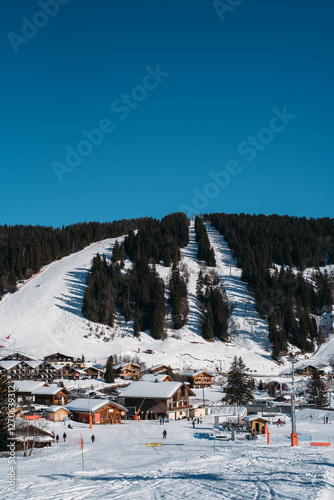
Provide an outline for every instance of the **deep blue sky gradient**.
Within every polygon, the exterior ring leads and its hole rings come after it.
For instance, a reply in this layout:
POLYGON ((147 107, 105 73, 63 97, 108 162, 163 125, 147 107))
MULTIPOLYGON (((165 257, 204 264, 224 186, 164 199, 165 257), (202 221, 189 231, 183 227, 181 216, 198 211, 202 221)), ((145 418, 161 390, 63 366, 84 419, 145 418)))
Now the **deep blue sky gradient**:
POLYGON ((16 55, 8 37, 9 32, 21 35, 24 15, 29 20, 42 8, 34 0, 5 0, 0 3, 0 46, 2 65, 1 91, 0 224, 38 224, 58 226, 81 221, 102 221, 143 216, 161 217, 186 205, 193 208, 194 189, 202 193, 210 180, 209 171, 223 171, 230 160, 239 161, 242 171, 204 205, 205 212, 285 214, 312 217, 334 216, 333 209, 333 39, 334 3, 329 0, 244 0, 221 20, 210 0, 126 0, 70 0, 28 43, 20 45, 16 55), (52 167, 54 161, 65 163, 66 145, 74 148, 83 138, 81 130, 95 128, 103 117, 112 120, 116 128, 70 173, 65 173, 60 183, 52 167), (147 67, 157 67, 170 74, 123 120, 109 108, 112 102, 142 83, 147 67), (239 145, 268 125, 273 115, 272 109, 284 110, 297 116, 250 162, 237 152, 239 145))

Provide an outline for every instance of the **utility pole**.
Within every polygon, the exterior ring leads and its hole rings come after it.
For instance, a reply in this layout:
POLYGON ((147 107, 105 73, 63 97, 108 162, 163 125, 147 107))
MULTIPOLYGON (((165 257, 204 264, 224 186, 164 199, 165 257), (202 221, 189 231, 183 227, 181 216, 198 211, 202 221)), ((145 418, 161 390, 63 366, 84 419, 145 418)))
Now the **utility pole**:
POLYGON ((294 372, 295 358, 292 354, 290 358, 291 359, 292 365, 292 382, 291 403, 291 423, 292 427, 291 434, 291 446, 298 446, 298 435, 296 432, 296 425, 295 404, 295 393, 294 376, 294 372))

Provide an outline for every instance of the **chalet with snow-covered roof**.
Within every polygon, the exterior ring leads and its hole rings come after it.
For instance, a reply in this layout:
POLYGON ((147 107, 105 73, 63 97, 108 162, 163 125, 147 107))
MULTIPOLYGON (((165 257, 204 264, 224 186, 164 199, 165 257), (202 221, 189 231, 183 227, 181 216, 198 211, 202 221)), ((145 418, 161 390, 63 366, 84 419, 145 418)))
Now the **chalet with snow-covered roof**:
POLYGON ((25 380, 13 380, 15 389, 16 396, 16 400, 18 401, 22 401, 23 397, 30 398, 32 398, 32 391, 41 387, 45 387, 49 385, 45 381, 41 380, 37 381, 25 380))
POLYGON ((158 365, 156 365, 150 368, 149 371, 151 373, 158 374, 158 373, 162 374, 163 373, 167 373, 168 371, 168 367, 166 365, 160 364, 158 365))
POLYGON ((7 379, 26 380, 38 380, 42 379, 48 382, 52 382, 57 376, 57 372, 53 366, 43 361, 14 361, 0 361, 0 372, 6 375, 7 379))
POLYGON ((70 392, 65 388, 60 387, 54 384, 47 387, 40 387, 32 391, 32 395, 36 403, 39 404, 49 406, 55 405, 59 406, 63 406, 67 404, 70 400, 71 396, 70 392))
POLYGON ((151 381, 138 381, 132 383, 121 391, 119 397, 123 399, 125 407, 136 407, 137 411, 142 419, 156 419, 161 416, 167 416, 171 419, 179 419, 189 417, 189 410, 193 407, 189 402, 189 396, 196 396, 189 387, 181 382, 159 382, 155 383, 151 381))
POLYGON ((51 364, 56 364, 67 365, 71 366, 75 364, 75 359, 74 357, 57 352, 57 353, 52 354, 44 357, 45 361, 51 364))
POLYGON ((167 374, 144 374, 140 379, 140 381, 145 382, 171 382, 174 380, 167 374))
POLYGON ((192 372, 189 372, 185 373, 185 375, 192 388, 196 389, 201 388, 211 387, 213 382, 214 376, 208 372, 204 371, 196 371, 192 372))
POLYGON ((59 364, 61 365, 53 364, 54 369, 55 367, 57 377, 55 378, 61 378, 70 380, 74 380, 78 379, 79 380, 84 377, 86 377, 86 373, 85 371, 74 366, 65 365, 59 364))
POLYGON ((120 424, 122 416, 125 416, 128 410, 123 406, 112 401, 97 399, 93 399, 79 398, 67 404, 66 409, 70 411, 72 419, 78 422, 87 423, 88 425, 90 416, 92 417, 92 424, 120 424))
POLYGON ((9 354, 1 359, 1 361, 34 361, 34 358, 28 356, 19 352, 14 352, 16 353, 9 354))
POLYGON ((299 367, 298 366, 295 370, 295 375, 310 376, 316 371, 320 372, 319 373, 319 375, 324 375, 324 371, 313 365, 309 365, 311 364, 299 367))
POLYGON ((90 366, 83 369, 83 370, 88 378, 93 379, 103 379, 105 370, 104 369, 93 366, 90 366))
POLYGON ((127 379, 134 380, 138 378, 140 370, 140 366, 138 364, 132 363, 125 363, 121 364, 118 364, 113 367, 115 376, 123 379, 127 379))
POLYGON ((56 405, 52 405, 45 410, 47 415, 47 419, 54 422, 63 422, 69 415, 70 411, 66 408, 63 406, 56 405))

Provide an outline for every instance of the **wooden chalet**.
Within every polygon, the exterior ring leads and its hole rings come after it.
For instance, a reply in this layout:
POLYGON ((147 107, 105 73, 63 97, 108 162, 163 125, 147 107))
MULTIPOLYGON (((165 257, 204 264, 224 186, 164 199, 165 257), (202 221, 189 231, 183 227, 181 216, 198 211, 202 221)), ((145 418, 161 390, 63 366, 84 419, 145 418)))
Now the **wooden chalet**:
POLYGON ((121 405, 112 401, 97 399, 93 399, 79 398, 66 405, 66 409, 70 411, 71 419, 75 421, 89 424, 90 415, 92 418, 92 424, 121 424, 121 417, 126 415, 127 409, 121 405))
POLYGON ((7 360, 5 361, 0 361, 0 372, 6 375, 8 379, 23 380, 44 380, 48 382, 52 382, 57 377, 57 373, 55 368, 51 365, 43 361, 17 361, 13 360, 11 361, 7 360))
POLYGON ((34 361, 34 358, 28 356, 19 352, 15 352, 15 353, 10 354, 2 358, 1 357, 1 361, 34 361))
POLYGON ((53 366, 55 369, 57 374, 56 378, 61 378, 71 380, 79 379, 86 377, 86 373, 85 371, 74 366, 66 365, 60 365, 54 364, 53 366))
POLYGON ((84 368, 84 370, 83 370, 88 378, 93 379, 103 379, 105 370, 101 368, 99 368, 92 366, 91 366, 84 368))
POLYGON ((319 373, 319 375, 324 375, 324 371, 320 369, 315 366, 311 365, 304 365, 306 366, 299 367, 295 369, 295 374, 297 375, 308 376, 312 376, 312 374, 316 371, 320 372, 319 373))
POLYGON ((16 399, 18 402, 22 401, 23 397, 28 398, 34 399, 32 395, 32 391, 42 387, 47 387, 48 385, 45 381, 41 380, 39 381, 23 380, 16 380, 14 381, 16 399))
POLYGON ((191 372, 185 373, 186 378, 187 376, 187 380, 191 385, 191 387, 195 389, 202 388, 211 387, 213 382, 214 376, 208 372, 204 371, 198 371, 196 372, 191 372))
POLYGON ((49 406, 55 405, 59 406, 63 406, 67 404, 71 396, 70 392, 66 388, 60 387, 56 385, 51 385, 47 387, 40 387, 32 391, 31 393, 34 398, 34 401, 38 404, 49 406))
POLYGON ((75 364, 75 359, 74 357, 57 352, 57 353, 52 354, 44 357, 44 360, 49 363, 52 364, 68 365, 71 366, 75 364))
POLYGON ((66 419, 65 418, 69 416, 70 411, 66 408, 63 406, 56 405, 52 405, 46 409, 47 417, 48 420, 55 422, 62 422, 66 419))
POLYGON ((140 367, 138 364, 132 363, 125 363, 117 365, 113 366, 115 376, 124 379, 130 379, 134 380, 138 378, 139 377, 140 367))
POLYGON ((189 402, 189 396, 196 396, 189 387, 181 382, 159 382, 155 383, 150 381, 147 382, 140 381, 132 383, 121 391, 119 397, 123 399, 126 407, 135 407, 137 411, 140 410, 140 417, 146 419, 156 419, 162 416, 168 416, 168 418, 175 420, 188 417, 192 406, 189 402))
POLYGON ((162 374, 163 373, 167 373, 168 371, 168 367, 166 365, 160 364, 161 365, 156 365, 150 368, 149 371, 151 373, 158 374, 158 373, 162 374))

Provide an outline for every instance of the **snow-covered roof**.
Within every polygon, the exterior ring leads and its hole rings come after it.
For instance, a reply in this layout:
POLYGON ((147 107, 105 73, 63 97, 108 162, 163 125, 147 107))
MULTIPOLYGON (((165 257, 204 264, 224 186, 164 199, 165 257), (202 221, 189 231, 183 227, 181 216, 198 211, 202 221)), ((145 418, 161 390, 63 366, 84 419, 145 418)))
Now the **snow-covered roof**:
POLYGON ((140 380, 140 381, 145 382, 163 382, 168 375, 166 374, 144 374, 140 380))
POLYGON ((34 360, 30 361, 23 361, 32 368, 35 368, 41 365, 44 361, 40 360, 34 360))
POLYGON ((160 364, 153 366, 149 369, 152 370, 161 368, 162 369, 166 369, 167 367, 167 366, 163 364, 160 364))
POLYGON ((0 367, 1 367, 6 370, 9 370, 18 365, 23 361, 17 360, 15 361, 11 360, 9 361, 0 361, 0 367))
POLYGON ((79 398, 71 402, 66 405, 65 408, 72 412, 94 412, 110 404, 117 409, 121 411, 128 411, 127 409, 117 403, 108 400, 81 398, 79 398))
POLYGON ((15 385, 15 389, 19 392, 25 392, 30 393, 35 390, 41 387, 45 386, 45 381, 39 381, 20 380, 16 381, 13 381, 15 385))
POLYGON ((258 419, 262 419, 266 421, 267 421, 269 420, 259 415, 250 415, 248 416, 243 417, 243 420, 247 422, 253 421, 258 419))
POLYGON ((180 382, 163 382, 157 383, 137 381, 132 383, 121 391, 120 397, 131 398, 155 398, 168 399, 172 397, 175 393, 183 384, 180 382))
POLYGON ((57 385, 53 384, 48 387, 41 387, 34 390, 32 392, 33 395, 54 395, 61 391, 62 390, 66 390, 65 388, 61 387, 60 387, 57 385))
POLYGON ((123 367, 130 365, 140 368, 140 366, 138 364, 130 362, 126 363, 124 363, 116 365, 113 368, 116 370, 121 369, 123 367))
POLYGON ((69 411, 66 407, 59 405, 53 405, 51 406, 46 408, 46 412, 54 413, 61 409, 65 410, 69 412, 69 411))
POLYGON ((184 375, 188 377, 192 377, 197 376, 203 374, 209 375, 209 376, 213 377, 214 375, 204 370, 200 370, 202 371, 190 371, 185 373, 184 375))

